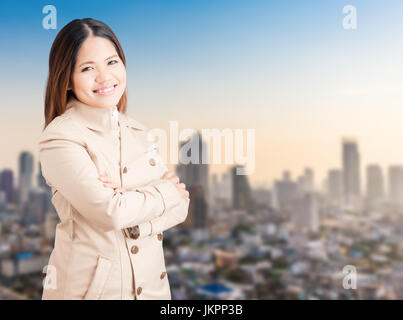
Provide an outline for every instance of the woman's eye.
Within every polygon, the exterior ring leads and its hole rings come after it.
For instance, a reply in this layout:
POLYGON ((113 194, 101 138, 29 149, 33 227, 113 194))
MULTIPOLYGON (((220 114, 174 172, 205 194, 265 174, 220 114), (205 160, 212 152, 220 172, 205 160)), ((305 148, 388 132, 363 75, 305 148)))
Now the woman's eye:
MULTIPOLYGON (((83 72, 87 71, 88 68, 93 68, 91 67, 87 67, 81 70, 81 72, 83 72)), ((115 64, 119 62, 116 60, 112 60, 107 63, 110 64, 110 62, 116 62, 112 64, 115 64)))
POLYGON ((81 70, 82 72, 87 71, 85 70, 92 67, 87 67, 81 70))

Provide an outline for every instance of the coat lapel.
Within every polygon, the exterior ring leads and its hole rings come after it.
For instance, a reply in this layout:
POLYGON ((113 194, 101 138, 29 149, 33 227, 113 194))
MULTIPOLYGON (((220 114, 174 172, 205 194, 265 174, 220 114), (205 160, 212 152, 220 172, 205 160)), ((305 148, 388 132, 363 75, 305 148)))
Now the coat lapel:
POLYGON ((146 135, 146 127, 134 119, 130 118, 121 113, 119 118, 121 125, 121 156, 122 168, 130 164, 130 162, 135 160, 144 154, 147 150, 147 140, 145 139, 146 135))

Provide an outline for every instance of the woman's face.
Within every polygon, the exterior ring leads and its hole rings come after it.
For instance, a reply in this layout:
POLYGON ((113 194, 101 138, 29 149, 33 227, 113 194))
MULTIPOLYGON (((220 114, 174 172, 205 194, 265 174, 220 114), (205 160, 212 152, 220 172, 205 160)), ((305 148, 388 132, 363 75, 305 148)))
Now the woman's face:
POLYGON ((117 105, 126 87, 126 69, 113 44, 110 40, 101 37, 89 36, 83 43, 78 52, 75 66, 72 75, 72 87, 70 87, 79 101, 95 107, 109 108, 117 105))

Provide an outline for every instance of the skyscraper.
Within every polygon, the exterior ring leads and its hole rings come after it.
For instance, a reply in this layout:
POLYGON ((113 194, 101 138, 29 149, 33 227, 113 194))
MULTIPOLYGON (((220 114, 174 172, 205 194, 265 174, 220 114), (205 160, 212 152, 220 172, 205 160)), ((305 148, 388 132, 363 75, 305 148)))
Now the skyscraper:
POLYGON ((207 203, 205 197, 203 193, 203 189, 201 185, 195 185, 190 187, 189 186, 189 191, 192 196, 190 202, 188 215, 182 226, 185 227, 195 229, 200 229, 207 228, 207 218, 208 220, 207 211, 207 203))
POLYGON ((314 192, 315 187, 314 184, 314 173, 312 169, 310 168, 305 168, 304 173, 304 191, 307 192, 314 192))
POLYGON ((208 201, 209 197, 208 178, 208 154, 207 145, 201 139, 200 133, 196 133, 188 141, 180 143, 179 158, 180 162, 176 167, 176 173, 181 181, 181 182, 185 183, 186 187, 190 194, 190 201, 188 217, 183 224, 182 227, 189 228, 202 229, 207 227, 208 210, 209 206, 208 201))
POLYGON ((292 220, 295 226, 299 229, 308 231, 313 232, 318 232, 319 228, 319 215, 318 202, 316 194, 311 192, 307 192, 301 197, 294 199, 292 203, 292 220))
POLYGON ((297 182, 297 192, 300 197, 306 193, 314 192, 314 175, 313 170, 309 168, 305 168, 304 173, 304 174, 298 177, 297 182))
POLYGON ((33 157, 31 153, 25 151, 20 153, 19 160, 19 203, 24 204, 28 199, 29 195, 29 191, 32 187, 33 167, 33 157))
POLYGON ((237 175, 236 172, 237 165, 231 168, 232 175, 233 201, 233 205, 234 209, 243 209, 251 213, 253 213, 255 209, 250 186, 246 175, 237 175))
POLYGON ((292 203, 293 199, 297 197, 297 184, 291 180, 291 176, 289 171, 283 171, 283 180, 276 180, 275 183, 273 201, 274 199, 274 206, 278 208, 283 208, 292 203))
POLYGON ((334 204, 340 205, 343 195, 343 178, 342 171, 338 169, 332 169, 328 171, 328 196, 331 202, 334 204))
POLYGON ((211 191, 210 193, 212 197, 212 202, 215 206, 219 204, 229 208, 232 204, 232 196, 231 177, 228 172, 224 172, 221 176, 221 181, 218 180, 217 174, 213 174, 212 178, 211 191))
POLYGON ((204 198, 208 199, 209 192, 208 183, 208 161, 209 157, 206 143, 202 141, 199 133, 192 135, 191 139, 180 144, 179 159, 180 163, 176 166, 176 172, 181 181, 189 187, 197 185, 201 185, 203 189, 204 198))
POLYGON ((403 166, 399 165, 393 165, 395 166, 390 166, 388 172, 388 182, 389 180, 388 189, 389 199, 392 205, 403 205, 403 166))
POLYGON ((355 206, 360 195, 360 158, 356 141, 353 139, 343 138, 343 172, 344 196, 346 204, 355 206))
POLYGON ((0 174, 0 190, 4 191, 6 195, 6 200, 8 203, 12 203, 15 201, 14 198, 14 185, 13 174, 12 170, 6 169, 4 169, 0 174))
POLYGON ((375 204, 383 200, 384 198, 384 181, 381 167, 378 165, 368 165, 367 168, 367 186, 366 191, 367 199, 370 204, 375 204))

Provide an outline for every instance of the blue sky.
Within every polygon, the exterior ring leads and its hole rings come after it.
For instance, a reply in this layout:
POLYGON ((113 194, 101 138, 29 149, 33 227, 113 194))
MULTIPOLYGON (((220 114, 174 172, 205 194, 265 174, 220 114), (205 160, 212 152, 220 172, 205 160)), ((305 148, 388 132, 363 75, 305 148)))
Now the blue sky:
POLYGON ((108 24, 119 38, 127 58, 129 114, 152 127, 167 127, 168 120, 177 119, 181 128, 255 128, 257 132, 257 175, 261 182, 280 177, 282 169, 289 169, 296 175, 306 166, 313 166, 323 178, 328 168, 340 166, 341 135, 357 136, 365 161, 377 162, 385 166, 394 163, 403 163, 403 152, 385 145, 384 140, 396 145, 403 143, 403 137, 399 131, 403 103, 402 61, 403 2, 398 0, 374 1, 369 0, 351 1, 255 1, 227 0, 104 1, 0 1, 0 40, 2 44, 1 56, 3 105, 0 123, 0 136, 7 134, 14 136, 14 143, 2 141, 10 155, 0 160, 0 167, 14 167, 20 149, 27 149, 36 154, 36 138, 43 122, 43 98, 47 75, 49 49, 58 31, 74 18, 92 17, 108 24), (342 29, 342 8, 348 4, 356 6, 358 17, 358 30, 342 29), (57 8, 57 30, 43 30, 42 25, 42 8, 49 3, 57 8))

